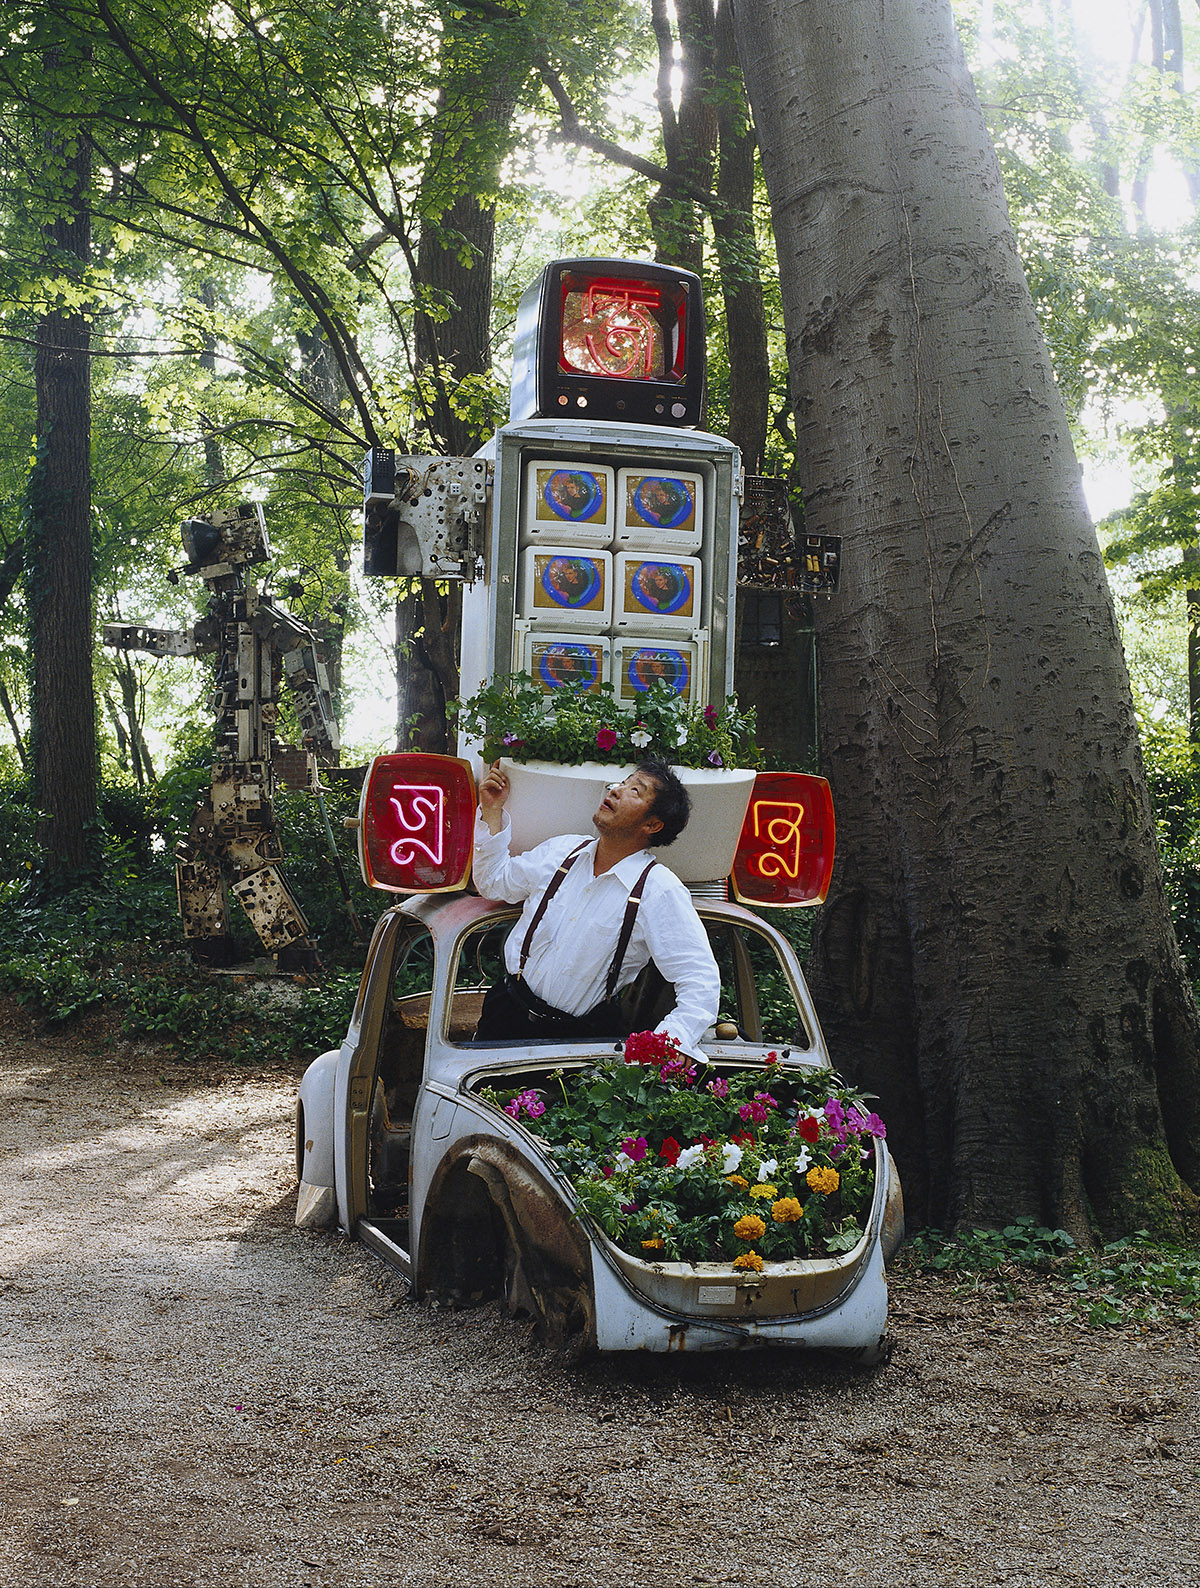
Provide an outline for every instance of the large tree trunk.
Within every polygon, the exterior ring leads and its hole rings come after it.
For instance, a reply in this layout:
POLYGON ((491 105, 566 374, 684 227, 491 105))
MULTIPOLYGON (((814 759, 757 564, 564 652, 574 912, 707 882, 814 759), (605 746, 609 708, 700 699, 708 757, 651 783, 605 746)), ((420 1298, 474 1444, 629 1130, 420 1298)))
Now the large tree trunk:
MULTIPOLYGON (((679 39, 672 31, 667 0, 651 0, 651 16, 658 47, 657 97, 667 170, 703 190, 711 188, 718 133, 717 98, 714 88, 713 0, 672 0, 679 39), (679 79, 679 105, 674 106, 676 73, 679 79)), ((662 184, 647 204, 657 260, 701 275, 703 271, 703 217, 695 203, 670 184, 662 184)))
POLYGON ((819 608, 822 755, 839 810, 839 863, 817 939, 816 988, 836 1064, 879 1093, 916 1221, 995 1224, 1025 1214, 1085 1232, 1090 1208, 1106 1231, 1194 1223, 1200 1182, 1200 1121, 1196 1010, 1169 925, 1121 647, 1060 399, 1009 228, 999 171, 944 0, 740 0, 735 17, 775 222, 809 530, 844 535, 842 593, 819 608))
MULTIPOLYGON (((96 728, 92 664, 92 550, 90 516, 90 328, 79 313, 54 312, 39 321, 35 359, 38 457, 30 480, 25 559, 30 631, 31 743, 35 795, 42 815, 38 837, 46 870, 57 877, 81 868, 89 857, 88 830, 98 811, 96 728)), ((56 129, 48 153, 62 173, 62 207, 47 229, 47 270, 75 282, 83 275, 90 249, 89 189, 92 147, 79 127, 56 129)), ((45 55, 46 74, 80 73, 80 60, 55 49, 45 55)))
POLYGON ((721 279, 729 370, 729 439, 740 447, 744 466, 749 473, 761 472, 766 444, 770 390, 770 374, 760 256, 754 225, 755 138, 747 116, 746 95, 738 63, 730 7, 723 3, 717 14, 714 36, 714 60, 718 97, 719 161, 717 188, 718 205, 711 214, 721 279))

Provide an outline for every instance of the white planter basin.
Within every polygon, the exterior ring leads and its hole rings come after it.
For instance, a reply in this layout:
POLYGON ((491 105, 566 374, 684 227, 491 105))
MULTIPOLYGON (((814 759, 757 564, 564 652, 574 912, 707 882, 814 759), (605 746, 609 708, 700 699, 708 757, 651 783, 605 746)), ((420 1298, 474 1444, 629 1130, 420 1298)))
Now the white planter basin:
MULTIPOLYGON (((542 762, 517 763, 505 759, 500 762, 512 785, 506 807, 512 826, 510 853, 519 854, 554 836, 571 833, 594 834, 592 818, 610 784, 619 781, 634 769, 593 763, 571 766, 542 762)), ((688 825, 672 845, 654 849, 655 856, 687 884, 724 879, 731 871, 739 837, 755 778, 753 769, 716 770, 674 767, 692 799, 692 813, 688 825)))

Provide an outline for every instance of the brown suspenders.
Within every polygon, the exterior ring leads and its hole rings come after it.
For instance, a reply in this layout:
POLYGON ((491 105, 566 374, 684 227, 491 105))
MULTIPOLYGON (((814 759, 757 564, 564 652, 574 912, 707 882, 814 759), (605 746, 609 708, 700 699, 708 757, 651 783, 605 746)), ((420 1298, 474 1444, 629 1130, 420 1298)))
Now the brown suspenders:
MULTIPOLYGON (((608 974, 605 997, 612 998, 632 934, 646 879, 657 862, 653 858, 642 872, 630 891, 615 952, 608 974)), ((566 856, 552 877, 530 922, 522 943, 517 977, 522 980, 533 937, 553 896, 557 892, 574 861, 591 840, 585 840, 566 856)))

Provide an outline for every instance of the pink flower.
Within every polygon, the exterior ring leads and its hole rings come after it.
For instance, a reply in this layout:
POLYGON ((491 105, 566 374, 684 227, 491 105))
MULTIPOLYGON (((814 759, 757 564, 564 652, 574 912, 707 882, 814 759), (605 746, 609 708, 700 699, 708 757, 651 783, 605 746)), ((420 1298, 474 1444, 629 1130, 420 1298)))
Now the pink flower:
POLYGON ((543 1115, 547 1106, 536 1091, 529 1089, 519 1092, 504 1108, 504 1112, 516 1121, 523 1113, 532 1120, 543 1115))
POLYGON ((718 1077, 713 1081, 708 1083, 707 1090, 715 1097, 719 1099, 725 1098, 728 1095, 729 1087, 728 1081, 722 1077, 718 1077))
POLYGON ((839 1099, 830 1097, 824 1107, 824 1112, 831 1132, 840 1139, 845 1140, 846 1122, 846 1110, 839 1099))
POLYGON ((597 731, 595 741, 599 749, 603 751, 608 751, 614 748, 618 741, 618 734, 614 729, 605 727, 597 731))
POLYGON ((713 730, 716 727, 718 715, 716 708, 710 704, 703 709, 703 718, 706 726, 713 730))
POLYGON ((766 1094, 757 1094, 754 1100, 740 1106, 738 1110, 739 1117, 745 1122, 750 1123, 762 1124, 766 1122, 768 1117, 768 1106, 776 1107, 775 1101, 766 1094))
POLYGON ((636 1138, 626 1138, 619 1144, 620 1150, 630 1159, 635 1162, 641 1161, 645 1157, 648 1147, 648 1143, 645 1137, 640 1136, 636 1138))

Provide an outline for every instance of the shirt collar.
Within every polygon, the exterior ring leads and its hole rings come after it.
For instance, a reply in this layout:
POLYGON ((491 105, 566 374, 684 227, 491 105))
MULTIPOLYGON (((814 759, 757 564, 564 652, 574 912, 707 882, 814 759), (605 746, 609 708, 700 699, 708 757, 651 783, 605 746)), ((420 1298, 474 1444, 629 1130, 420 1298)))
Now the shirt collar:
MULTIPOLYGON (((645 848, 624 857, 604 875, 616 876, 627 888, 631 888, 649 861, 656 858, 645 848)), ((594 867, 594 860, 598 839, 592 843, 587 854, 589 868, 594 867)))

